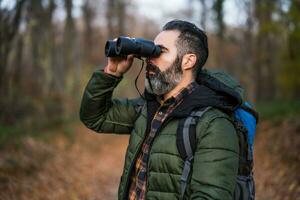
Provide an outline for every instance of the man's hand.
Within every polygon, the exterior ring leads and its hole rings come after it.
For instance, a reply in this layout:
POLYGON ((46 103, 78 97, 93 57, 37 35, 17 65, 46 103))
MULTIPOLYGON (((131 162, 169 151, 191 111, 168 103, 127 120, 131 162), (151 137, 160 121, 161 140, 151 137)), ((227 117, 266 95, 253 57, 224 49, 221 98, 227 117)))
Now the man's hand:
POLYGON ((108 62, 107 66, 106 66, 104 71, 109 74, 119 77, 120 77, 129 70, 133 62, 134 57, 133 55, 129 55, 125 57, 110 57, 108 58, 108 62))

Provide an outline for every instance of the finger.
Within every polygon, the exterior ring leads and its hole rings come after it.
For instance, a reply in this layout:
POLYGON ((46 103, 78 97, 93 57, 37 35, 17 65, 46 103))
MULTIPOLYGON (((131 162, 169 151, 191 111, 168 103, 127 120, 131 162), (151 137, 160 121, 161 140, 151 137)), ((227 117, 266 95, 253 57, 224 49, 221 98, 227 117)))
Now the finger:
POLYGON ((127 58, 128 61, 132 62, 134 58, 134 55, 132 54, 130 55, 128 55, 127 58))
POLYGON ((117 65, 118 61, 114 60, 116 59, 109 58, 109 63, 108 67, 110 71, 115 72, 117 69, 117 65))
POLYGON ((110 64, 109 69, 111 72, 116 72, 117 68, 117 65, 111 65, 110 64))

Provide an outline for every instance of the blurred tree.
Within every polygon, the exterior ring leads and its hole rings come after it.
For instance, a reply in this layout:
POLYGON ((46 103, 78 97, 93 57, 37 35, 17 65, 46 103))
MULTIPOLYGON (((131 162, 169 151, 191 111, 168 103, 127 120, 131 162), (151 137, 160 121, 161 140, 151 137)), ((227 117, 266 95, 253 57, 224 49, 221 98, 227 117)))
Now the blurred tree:
POLYGON ((213 5, 212 10, 215 15, 214 21, 216 25, 215 28, 216 26, 217 45, 219 47, 215 49, 215 55, 216 63, 217 67, 224 68, 230 71, 231 71, 232 66, 231 65, 227 66, 225 61, 224 63, 224 58, 225 45, 224 47, 225 40, 225 36, 224 38, 225 32, 224 13, 224 4, 225 0, 215 0, 213 3, 213 5))
POLYGON ((224 16, 224 4, 225 0, 215 0, 213 6, 213 11, 214 11, 216 16, 215 19, 217 32, 217 36, 222 39, 224 36, 225 29, 224 16))
POLYGON ((300 34, 300 0, 290 0, 290 4, 289 9, 287 13, 286 19, 287 41, 285 49, 284 49, 282 66, 279 76, 279 80, 282 86, 283 94, 285 98, 295 98, 300 99, 300 77, 299 79, 300 73, 300 34))
POLYGON ((199 0, 201 4, 201 13, 200 22, 201 26, 205 31, 206 29, 206 25, 207 21, 206 23, 207 17, 207 9, 206 0, 199 0))
POLYGON ((93 42, 94 36, 93 32, 94 32, 92 25, 93 20, 95 15, 95 11, 94 11, 90 0, 86 0, 83 5, 82 8, 83 14, 84 26, 85 26, 83 39, 84 45, 84 50, 82 53, 84 54, 83 57, 86 63, 88 64, 91 60, 91 55, 93 51, 93 42))
POLYGON ((268 100, 272 99, 276 96, 277 92, 276 81, 276 57, 278 56, 277 45, 278 28, 278 24, 274 21, 272 17, 276 10, 276 4, 279 0, 264 0, 266 1, 255 0, 255 20, 256 18, 258 32, 256 38, 255 62, 254 67, 255 71, 256 97, 259 100, 268 100))
POLYGON ((126 24, 126 11, 128 4, 129 6, 129 1, 125 0, 107 0, 107 4, 106 17, 108 32, 109 37, 114 38, 120 35, 124 35, 126 34, 125 30, 126 24))
POLYGON ((46 14, 45 27, 47 35, 46 37, 47 39, 46 43, 47 47, 47 65, 48 65, 46 69, 47 77, 45 81, 47 92, 46 96, 48 104, 45 106, 47 116, 49 120, 52 120, 58 118, 58 116, 62 115, 64 110, 63 107, 64 87, 63 89, 64 84, 63 69, 64 67, 61 62, 61 56, 60 58, 61 51, 56 41, 55 24, 53 23, 54 13, 57 6, 55 0, 49 0, 48 5, 46 8, 46 14))
MULTIPOLYGON (((55 25, 53 21, 54 14, 54 10, 55 12, 57 6, 55 0, 50 0, 49 5, 47 11, 47 17, 46 24, 48 35, 49 59, 49 64, 51 69, 50 76, 50 83, 49 90, 51 90, 53 95, 54 94, 61 97, 58 98, 62 98, 64 91, 64 65, 62 64, 61 53, 62 55, 61 49, 61 45, 57 45, 57 34, 55 30, 55 25)), ((61 103, 59 100, 58 105, 58 107, 61 103)), ((63 111, 59 111, 58 114, 62 112, 63 111)))
POLYGON ((16 77, 13 77, 9 65, 9 58, 13 49, 16 43, 20 48, 17 53, 18 55, 22 51, 23 43, 18 36, 18 33, 22 19, 23 12, 25 7, 25 1, 17 1, 15 7, 11 10, 4 8, 0 7, 0 122, 11 125, 15 122, 15 117, 11 109, 11 99, 12 101, 11 92, 12 94, 10 83, 16 79, 19 81, 20 76, 16 77))
POLYGON ((116 26, 114 22, 115 22, 114 16, 115 4, 115 0, 108 0, 107 3, 106 20, 108 32, 108 35, 112 38, 116 37, 117 36, 115 32, 116 32, 115 30, 115 26, 116 26))
POLYGON ((64 62, 64 74, 63 76, 65 80, 64 83, 65 97, 64 106, 66 110, 65 115, 68 118, 75 115, 76 111, 74 107, 76 103, 81 98, 78 95, 78 91, 80 86, 81 74, 81 66, 82 62, 81 53, 82 53, 80 45, 79 36, 79 31, 76 27, 75 22, 76 22, 73 14, 74 7, 73 6, 73 0, 64 0, 64 5, 66 13, 66 17, 65 21, 63 42, 64 56, 63 58, 64 62))
POLYGON ((243 0, 241 1, 237 1, 239 5, 240 8, 245 12, 246 16, 246 21, 245 28, 243 31, 242 38, 240 42, 239 40, 240 45, 242 48, 240 49, 241 53, 241 60, 243 61, 237 69, 236 69, 239 73, 241 77, 241 79, 244 79, 246 83, 247 87, 247 97, 251 102, 255 102, 254 95, 255 97, 255 82, 256 78, 255 77, 253 68, 254 64, 254 43, 255 39, 254 30, 254 21, 253 10, 254 4, 253 0, 243 0))
POLYGON ((119 27, 118 32, 119 35, 125 35, 126 19, 126 9, 129 2, 128 2, 125 0, 118 0, 117 2, 117 6, 116 11, 117 15, 118 27, 119 27))
MULTIPOLYGON (((152 39, 159 30, 157 22, 149 18, 144 18, 134 11, 138 5, 133 5, 131 0, 82 0, 82 15, 74 16, 74 0, 16 0, 11 8, 0 7, 0 52, 0 121, 11 124, 18 123, 34 124, 36 120, 43 117, 45 121, 60 116, 66 117, 77 116, 76 104, 80 101, 81 95, 78 95, 83 77, 87 80, 95 66, 104 62, 103 47, 106 39, 128 34, 152 39), (60 18, 62 12, 65 12, 65 18, 60 18)), ((208 64, 225 69, 248 84, 247 89, 256 100, 272 100, 278 94, 282 97, 299 98, 299 84, 300 63, 299 56, 300 36, 299 23, 300 19, 299 0, 244 0, 235 2, 246 16, 246 23, 235 27, 225 24, 224 19, 224 6, 227 0, 215 0, 210 2, 205 0, 188 0, 189 7, 183 9, 188 13, 179 15, 187 18, 196 16, 194 7, 195 3, 201 5, 201 10, 199 22, 204 30, 212 21, 215 32, 209 33, 211 53, 208 64), (209 19, 210 11, 215 16, 213 20, 209 19), (283 93, 278 93, 278 85, 283 93)), ((138 68, 133 68, 127 77, 129 80, 136 76, 138 68)), ((130 93, 120 87, 125 97, 130 93)), ((125 80, 122 87, 128 87, 125 80)), ((135 95, 134 89, 131 95, 135 95)))
POLYGON ((63 77, 65 77, 65 82, 63 88, 66 89, 66 81, 68 81, 67 76, 72 69, 70 68, 73 67, 75 63, 74 60, 74 52, 75 32, 75 27, 74 20, 72 15, 73 7, 73 0, 64 0, 64 4, 66 13, 66 17, 65 21, 64 32, 63 46, 64 50, 63 52, 64 54, 63 58, 64 62, 64 66, 65 70, 64 69, 63 77))
MULTIPOLYGON (((5 97, 7 93, 7 79, 8 57, 10 52, 13 47, 13 42, 16 37, 18 33, 19 27, 21 23, 22 11, 24 10, 25 0, 17 0, 15 7, 11 10, 6 9, 8 8, 4 8, 0 7, 0 96, 5 97)), ((1 102, 2 98, 1 98, 0 103, 0 107, 2 107, 1 102)))
POLYGON ((43 20, 45 20, 45 16, 44 9, 40 0, 30 0, 28 8, 28 11, 30 19, 29 23, 31 38, 31 58, 32 66, 31 71, 35 78, 32 83, 32 94, 33 94, 37 97, 41 97, 43 93, 42 89, 43 87, 43 82, 45 74, 42 64, 43 60, 43 38, 45 34, 43 24, 43 20))

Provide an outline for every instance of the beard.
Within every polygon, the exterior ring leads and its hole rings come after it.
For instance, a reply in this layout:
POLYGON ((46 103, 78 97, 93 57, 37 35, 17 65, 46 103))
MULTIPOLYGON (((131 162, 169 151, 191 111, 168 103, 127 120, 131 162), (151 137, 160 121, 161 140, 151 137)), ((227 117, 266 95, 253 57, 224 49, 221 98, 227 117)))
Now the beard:
POLYGON ((175 60, 171 65, 171 66, 164 71, 160 71, 160 70, 156 65, 149 63, 148 63, 146 68, 147 72, 145 82, 145 87, 148 92, 157 95, 162 95, 167 93, 173 89, 178 85, 182 78, 182 74, 183 74, 181 67, 181 61, 178 56, 177 56, 175 60), (151 71, 153 75, 149 75, 149 71, 151 71))

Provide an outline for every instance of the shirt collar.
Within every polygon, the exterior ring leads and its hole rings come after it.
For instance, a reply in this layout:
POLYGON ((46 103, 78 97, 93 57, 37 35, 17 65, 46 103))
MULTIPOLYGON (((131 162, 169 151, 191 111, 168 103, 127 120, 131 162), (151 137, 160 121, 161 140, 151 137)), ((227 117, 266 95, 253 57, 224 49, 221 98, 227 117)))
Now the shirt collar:
POLYGON ((158 99, 158 100, 162 105, 162 103, 166 105, 170 105, 174 103, 177 103, 184 99, 184 97, 188 96, 190 94, 195 90, 198 85, 194 80, 193 82, 192 82, 185 87, 180 90, 177 94, 176 96, 173 96, 166 100, 167 101, 162 101, 163 97, 162 99, 163 96, 159 96, 158 99))

